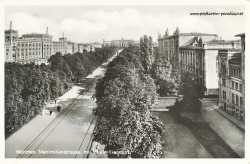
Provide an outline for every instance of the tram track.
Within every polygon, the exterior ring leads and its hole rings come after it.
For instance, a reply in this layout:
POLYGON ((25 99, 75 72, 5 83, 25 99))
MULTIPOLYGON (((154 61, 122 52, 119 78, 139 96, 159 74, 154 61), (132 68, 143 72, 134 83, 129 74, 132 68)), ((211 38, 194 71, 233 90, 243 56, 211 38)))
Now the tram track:
MULTIPOLYGON (((81 91, 81 93, 74 98, 55 118, 39 133, 30 143, 23 151, 36 151, 49 136, 56 128, 61 122, 75 106, 82 96, 90 89, 94 82, 95 82, 96 78, 93 78, 87 85, 85 90, 81 91)), ((20 154, 16 157, 19 158, 29 158, 34 154, 20 154)))

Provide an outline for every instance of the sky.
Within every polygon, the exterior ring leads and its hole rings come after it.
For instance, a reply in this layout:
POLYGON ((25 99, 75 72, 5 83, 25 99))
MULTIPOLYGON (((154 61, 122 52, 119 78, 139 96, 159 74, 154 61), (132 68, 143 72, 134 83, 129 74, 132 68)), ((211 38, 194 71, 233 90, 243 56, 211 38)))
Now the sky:
POLYGON ((177 27, 178 27, 181 33, 195 32, 216 34, 223 39, 227 40, 236 39, 234 35, 245 32, 244 26, 245 16, 217 16, 191 16, 190 13, 195 12, 219 12, 245 12, 244 6, 115 6, 111 6, 5 6, 5 29, 9 29, 9 22, 12 21, 12 29, 18 30, 19 36, 28 33, 45 33, 48 26, 50 36, 53 35, 53 41, 57 41, 63 35, 73 42, 82 43, 98 42, 102 43, 104 38, 107 41, 120 38, 138 40, 144 35, 149 35, 153 37, 153 41, 157 41, 158 33, 159 31, 163 35, 168 27, 169 34, 173 34, 177 27))

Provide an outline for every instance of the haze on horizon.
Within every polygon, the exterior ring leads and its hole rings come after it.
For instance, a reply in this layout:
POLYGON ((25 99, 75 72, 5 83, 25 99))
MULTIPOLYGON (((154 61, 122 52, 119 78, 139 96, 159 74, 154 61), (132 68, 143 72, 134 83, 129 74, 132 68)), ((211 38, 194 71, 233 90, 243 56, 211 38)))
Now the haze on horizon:
POLYGON ((152 36, 154 41, 157 41, 158 33, 159 31, 163 35, 168 27, 168 29, 171 36, 178 26, 181 33, 195 32, 216 34, 223 39, 227 40, 238 39, 234 35, 245 32, 245 16, 191 16, 190 13, 209 12, 245 12, 244 6, 9 6, 5 8, 5 29, 9 29, 9 24, 11 20, 13 22, 12 29, 18 30, 19 37, 27 33, 45 33, 48 26, 49 30, 49 34, 53 36, 53 41, 58 41, 58 38, 62 36, 62 32, 71 42, 84 43, 88 43, 97 41, 102 43, 103 39, 107 41, 120 38, 139 40, 139 38, 145 34, 152 36))

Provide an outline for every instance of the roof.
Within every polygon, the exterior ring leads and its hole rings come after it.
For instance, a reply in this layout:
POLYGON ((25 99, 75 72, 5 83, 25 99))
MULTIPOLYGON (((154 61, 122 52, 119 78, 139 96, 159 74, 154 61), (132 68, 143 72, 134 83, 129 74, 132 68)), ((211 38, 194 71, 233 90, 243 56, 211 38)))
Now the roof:
POLYGON ((196 32, 192 32, 190 33, 181 33, 178 35, 185 36, 219 36, 217 34, 213 34, 201 33, 196 32))
POLYGON ((98 42, 94 42, 93 44, 97 44, 101 45, 102 44, 98 42))
POLYGON ((219 36, 217 34, 213 34, 201 33, 195 32, 192 32, 188 33, 181 33, 177 35, 170 35, 166 37, 162 37, 157 40, 160 40, 166 38, 171 38, 181 36, 219 36))
POLYGON ((22 37, 46 37, 47 36, 52 37, 52 35, 46 34, 34 33, 30 33, 32 34, 23 34, 22 37))
POLYGON ((245 38, 245 33, 243 33, 235 35, 235 37, 240 36, 238 37, 243 37, 244 36, 245 38))
POLYGON ((9 30, 5 30, 5 33, 11 33, 9 32, 18 33, 18 31, 17 30, 13 30, 11 29, 9 30))
POLYGON ((193 44, 195 40, 195 38, 193 38, 191 39, 182 45, 184 47, 188 46, 193 45, 193 44))
POLYGON ((240 40, 218 40, 214 39, 212 40, 207 42, 207 44, 232 44, 233 42, 238 43, 236 42, 240 43, 240 40))

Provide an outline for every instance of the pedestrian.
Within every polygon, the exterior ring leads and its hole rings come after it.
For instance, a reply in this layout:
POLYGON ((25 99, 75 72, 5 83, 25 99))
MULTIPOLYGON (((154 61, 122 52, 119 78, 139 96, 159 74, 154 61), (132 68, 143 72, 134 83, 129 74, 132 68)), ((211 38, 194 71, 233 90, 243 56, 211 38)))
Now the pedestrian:
POLYGON ((52 110, 50 110, 50 116, 52 114, 52 110))
POLYGON ((60 112, 61 106, 59 104, 57 107, 57 111, 60 112))
POLYGON ((57 101, 55 98, 55 105, 57 101))
POLYGON ((96 155, 99 151, 99 145, 97 144, 95 152, 96 152, 96 155))

